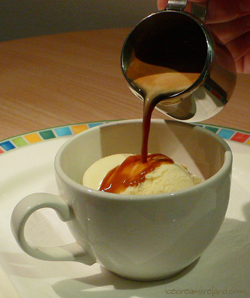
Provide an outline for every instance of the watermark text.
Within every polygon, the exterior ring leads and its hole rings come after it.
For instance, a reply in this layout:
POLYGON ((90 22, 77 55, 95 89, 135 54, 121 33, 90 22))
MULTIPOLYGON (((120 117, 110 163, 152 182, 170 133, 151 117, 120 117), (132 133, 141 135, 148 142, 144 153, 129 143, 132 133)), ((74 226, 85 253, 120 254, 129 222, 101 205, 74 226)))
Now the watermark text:
POLYGON ((171 295, 183 295, 185 298, 185 295, 196 295, 195 297, 205 295, 213 297, 222 297, 222 295, 235 295, 237 298, 242 297, 247 297, 247 290, 239 289, 231 289, 227 287, 222 289, 217 289, 213 287, 206 289, 187 289, 189 288, 183 289, 172 288, 172 289, 166 287, 165 292, 165 293, 171 297, 171 295))

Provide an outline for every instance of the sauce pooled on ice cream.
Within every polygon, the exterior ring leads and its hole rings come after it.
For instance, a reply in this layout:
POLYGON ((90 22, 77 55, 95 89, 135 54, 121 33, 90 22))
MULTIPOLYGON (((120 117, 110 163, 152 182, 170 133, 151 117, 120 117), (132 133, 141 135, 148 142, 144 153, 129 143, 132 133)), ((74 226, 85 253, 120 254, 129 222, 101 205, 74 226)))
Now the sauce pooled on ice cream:
POLYGON ((133 155, 126 158, 122 164, 109 171, 103 180, 99 190, 107 192, 116 193, 120 193, 124 191, 128 187, 133 186, 137 186, 141 183, 145 181, 145 176, 150 172, 154 171, 155 169, 163 164, 173 164, 174 162, 172 159, 165 155, 161 154, 151 154, 147 155, 147 162, 142 162, 141 155, 133 155))

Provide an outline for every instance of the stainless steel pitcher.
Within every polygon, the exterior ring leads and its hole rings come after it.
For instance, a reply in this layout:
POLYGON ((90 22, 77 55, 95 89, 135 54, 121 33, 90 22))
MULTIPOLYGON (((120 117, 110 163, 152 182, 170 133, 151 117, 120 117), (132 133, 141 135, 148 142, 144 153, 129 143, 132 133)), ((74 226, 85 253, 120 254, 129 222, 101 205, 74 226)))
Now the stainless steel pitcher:
POLYGON ((130 89, 141 99, 144 100, 145 95, 142 88, 138 87, 128 75, 129 66, 136 60, 148 65, 171 68, 179 72, 191 73, 194 72, 198 73, 198 79, 186 89, 167 96, 162 93, 156 108, 157 109, 175 119, 187 122, 203 121, 213 116, 219 112, 229 100, 235 87, 236 81, 236 67, 232 56, 227 48, 207 27, 204 22, 206 16, 207 2, 197 3, 193 3, 192 10, 192 14, 183 10, 187 4, 187 0, 171 0, 163 11, 151 14, 145 18, 134 28, 125 41, 122 51, 121 58, 121 62, 122 70, 129 84, 130 89))

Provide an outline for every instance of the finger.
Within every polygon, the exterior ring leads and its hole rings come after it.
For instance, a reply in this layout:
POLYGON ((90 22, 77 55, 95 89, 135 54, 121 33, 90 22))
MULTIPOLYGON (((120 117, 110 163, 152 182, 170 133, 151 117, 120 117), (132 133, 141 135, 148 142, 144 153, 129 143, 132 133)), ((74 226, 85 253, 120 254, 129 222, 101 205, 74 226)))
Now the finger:
POLYGON ((235 61, 237 61, 247 54, 250 50, 250 32, 244 34, 230 42, 226 44, 229 50, 232 54, 235 61))
POLYGON ((250 72, 250 51, 248 52, 242 57, 236 61, 236 65, 237 71, 238 73, 242 73, 249 74, 250 72))
MULTIPOLYGON (((218 23, 227 22, 233 20, 250 13, 250 0, 237 0, 239 1, 233 0, 209 0, 208 5, 208 12, 206 22, 209 23, 218 23)), ((167 7, 168 0, 157 0, 157 5, 160 10, 165 9, 166 5, 167 7)), ((192 0, 194 1, 189 1, 186 9, 187 11, 191 11, 191 7, 192 3, 190 2, 204 2, 204 0, 192 0)))
POLYGON ((165 9, 166 5, 167 7, 168 0, 157 0, 157 5, 159 10, 161 10, 165 9))
MULTIPOLYGON (((250 14, 250 0, 219 0, 221 1, 215 0, 208 0, 210 1, 205 1, 208 5, 208 7, 206 19, 206 23, 208 24, 219 23, 228 22, 249 14, 250 14)), ((189 12, 193 11, 192 10, 192 2, 205 2, 204 1, 189 1, 187 5, 185 10, 189 12)))
POLYGON ((250 13, 250 1, 248 0, 237 0, 239 1, 233 0, 219 0, 221 1, 215 0, 209 0, 208 5, 208 12, 207 16, 206 23, 210 24, 214 23, 218 23, 227 22, 238 18, 248 14, 250 13))
POLYGON ((242 35, 250 31, 250 14, 248 15, 247 15, 232 21, 224 23, 213 24, 209 24, 208 26, 218 37, 223 43, 228 43, 242 35))

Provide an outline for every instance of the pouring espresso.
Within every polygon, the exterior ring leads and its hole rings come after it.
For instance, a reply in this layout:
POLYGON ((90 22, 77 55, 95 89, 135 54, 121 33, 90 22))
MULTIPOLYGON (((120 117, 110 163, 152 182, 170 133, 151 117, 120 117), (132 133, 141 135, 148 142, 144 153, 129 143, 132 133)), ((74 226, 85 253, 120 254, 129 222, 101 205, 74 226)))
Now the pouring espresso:
MULTIPOLYGON (((146 163, 147 153, 147 147, 151 115, 154 107, 174 119, 186 122, 193 122, 206 120, 219 112, 229 100, 233 92, 236 81, 236 70, 233 58, 228 50, 206 27, 202 20, 190 13, 182 11, 188 2, 184 0, 170 2, 164 11, 152 14, 141 21, 132 31, 127 38, 122 49, 121 62, 122 70, 132 92, 144 102, 143 123, 142 161, 146 163)), ((202 12, 195 6, 193 12, 202 12)))
POLYGON ((134 86, 140 91, 143 97, 144 102, 143 123, 143 142, 141 156, 142 154, 142 161, 146 163, 147 157, 147 147, 150 124, 151 116, 152 112, 156 105, 164 99, 165 104, 173 105, 179 101, 174 95, 183 92, 196 82, 200 74, 196 72, 180 72, 173 69, 162 66, 154 65, 144 62, 135 57, 134 56, 132 63, 130 64, 126 74, 131 81, 134 86))

